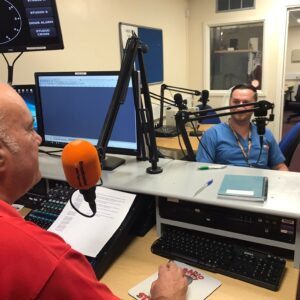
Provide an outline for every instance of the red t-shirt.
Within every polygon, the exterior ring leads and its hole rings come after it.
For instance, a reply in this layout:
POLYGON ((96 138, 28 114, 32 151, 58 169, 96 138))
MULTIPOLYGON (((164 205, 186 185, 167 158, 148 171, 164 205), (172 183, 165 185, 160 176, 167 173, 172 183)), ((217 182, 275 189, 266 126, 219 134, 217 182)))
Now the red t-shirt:
POLYGON ((94 272, 90 265, 84 256, 70 247, 62 238, 55 234, 44 230, 32 223, 25 221, 13 207, 3 201, 0 200, 0 299, 10 300, 33 299, 66 300, 89 299, 96 299, 115 300, 120 298, 113 295, 107 286, 98 282, 94 272))

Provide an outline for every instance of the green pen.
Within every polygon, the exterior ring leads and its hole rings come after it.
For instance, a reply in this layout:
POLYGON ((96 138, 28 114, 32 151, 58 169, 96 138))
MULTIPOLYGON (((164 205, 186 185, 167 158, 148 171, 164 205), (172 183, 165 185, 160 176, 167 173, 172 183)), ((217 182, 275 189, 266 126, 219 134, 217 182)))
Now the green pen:
POLYGON ((199 170, 203 170, 218 169, 222 169, 228 167, 225 165, 211 165, 209 166, 201 166, 197 169, 199 170))

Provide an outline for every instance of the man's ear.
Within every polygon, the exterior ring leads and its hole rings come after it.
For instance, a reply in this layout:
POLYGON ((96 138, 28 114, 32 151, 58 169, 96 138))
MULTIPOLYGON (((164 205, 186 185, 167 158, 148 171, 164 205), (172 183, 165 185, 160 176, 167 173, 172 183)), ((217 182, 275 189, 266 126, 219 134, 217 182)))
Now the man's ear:
POLYGON ((0 171, 2 171, 2 170, 5 165, 6 157, 6 153, 5 148, 2 142, 0 140, 0 171))

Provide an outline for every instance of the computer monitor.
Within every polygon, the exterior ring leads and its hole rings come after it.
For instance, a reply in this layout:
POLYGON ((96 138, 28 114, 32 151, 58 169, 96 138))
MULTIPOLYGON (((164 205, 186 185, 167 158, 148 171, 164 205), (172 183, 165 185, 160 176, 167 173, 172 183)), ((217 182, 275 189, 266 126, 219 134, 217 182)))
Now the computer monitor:
MULTIPOLYGON (((35 76, 37 91, 37 96, 39 127, 39 132, 42 138, 42 145, 54 147, 63 147, 68 143, 77 139, 84 139, 96 146, 106 117, 119 76, 119 72, 114 71, 100 72, 58 72, 36 73, 35 76)), ((138 156, 140 149, 139 126, 137 121, 136 102, 138 102, 135 91, 135 80, 130 80, 126 97, 124 102, 120 106, 108 145, 107 149, 107 153, 123 154, 134 155, 138 156)))
POLYGON ((0 2, 0 53, 11 52, 18 52, 44 50, 63 49, 63 43, 57 9, 55 0, 5 0, 0 2))
POLYGON ((12 86, 24 100, 27 105, 27 106, 31 113, 34 120, 34 129, 38 132, 37 116, 36 105, 36 100, 35 85, 31 84, 26 84, 28 85, 14 85, 12 86))

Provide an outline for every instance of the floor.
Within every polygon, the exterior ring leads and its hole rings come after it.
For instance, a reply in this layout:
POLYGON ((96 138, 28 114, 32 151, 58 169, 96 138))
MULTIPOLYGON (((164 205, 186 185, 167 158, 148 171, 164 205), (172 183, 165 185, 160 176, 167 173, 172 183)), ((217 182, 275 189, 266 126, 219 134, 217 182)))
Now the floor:
MULTIPOLYGON (((290 129, 295 123, 300 121, 300 117, 299 117, 292 119, 288 124, 286 121, 289 115, 293 113, 292 111, 286 110, 284 113, 284 121, 282 129, 282 136, 284 136, 284 134, 290 130, 290 129)), ((294 154, 293 158, 289 167, 289 170, 292 171, 296 172, 300 172, 300 144, 299 144, 294 154)))

